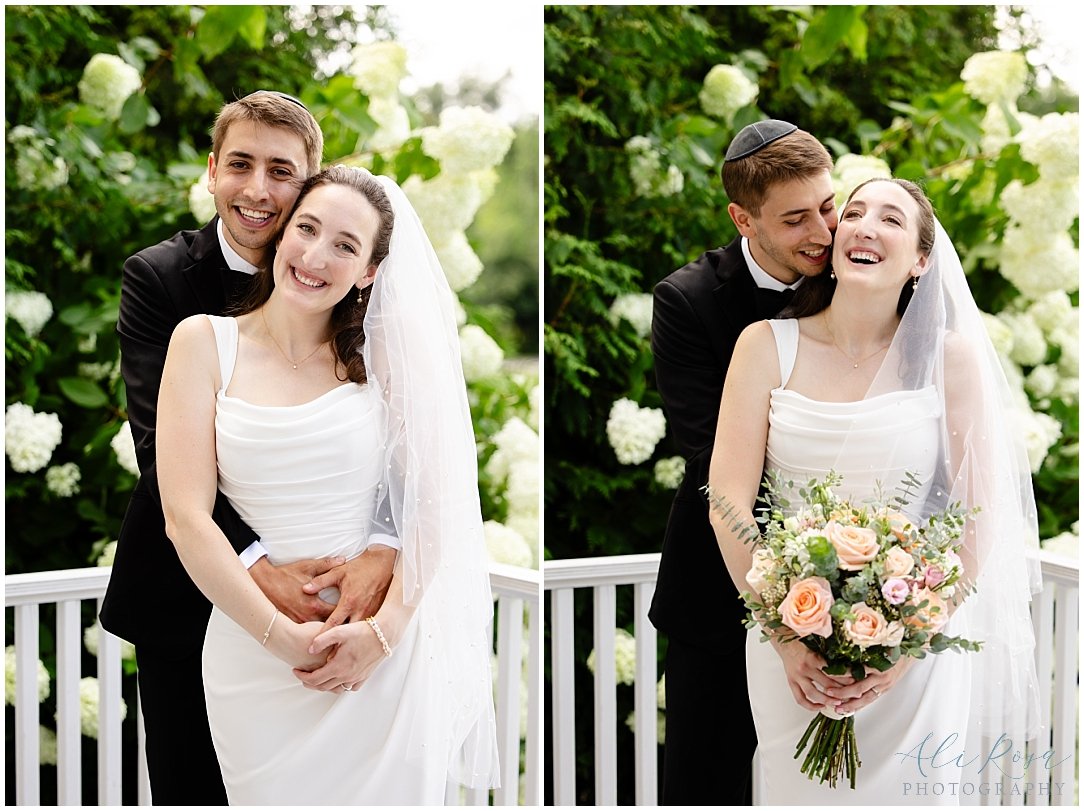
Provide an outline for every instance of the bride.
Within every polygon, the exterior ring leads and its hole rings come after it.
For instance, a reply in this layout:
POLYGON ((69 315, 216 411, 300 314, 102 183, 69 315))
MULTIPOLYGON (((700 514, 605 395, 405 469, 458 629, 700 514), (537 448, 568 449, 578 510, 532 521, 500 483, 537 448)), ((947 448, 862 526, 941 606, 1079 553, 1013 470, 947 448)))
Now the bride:
POLYGON ((277 247, 272 271, 264 274, 249 310, 235 318, 195 316, 180 323, 170 342, 159 400, 157 457, 167 530, 189 575, 215 606, 202 653, 209 722, 231 804, 441 804, 449 777, 473 788, 496 784, 496 749, 487 629, 492 611, 477 490, 476 453, 460 362, 452 294, 410 202, 391 180, 335 165, 311 178, 302 188, 277 247), (396 537, 401 546, 387 600, 372 618, 323 631, 320 623, 296 623, 278 612, 258 588, 210 517, 218 488, 262 538, 275 564, 303 558, 360 555, 369 539, 396 537))
MULTIPOLYGON (((983 641, 982 653, 930 655, 921 660, 905 657, 883 673, 870 670, 862 680, 824 674, 824 660, 800 643, 760 642, 761 628, 750 630, 747 642, 748 685, 758 739, 757 801, 762 804, 959 804, 963 786, 1002 778, 993 768, 979 775, 982 749, 1004 732, 1023 750, 1023 736, 1037 732, 1039 714, 1028 599, 1039 588, 1038 566, 1023 553, 1039 543, 1029 468, 1020 432, 1012 430, 1009 389, 954 250, 921 189, 906 180, 874 180, 857 187, 842 209, 833 247, 832 272, 806 280, 790 307, 791 318, 753 323, 739 338, 726 380, 709 476, 711 491, 740 512, 742 525, 750 527, 762 473, 768 469, 793 486, 782 493, 792 505, 800 504, 799 487, 833 469, 844 478, 837 495, 859 503, 882 489, 890 495, 909 471, 923 483, 907 509, 916 524, 954 501, 982 510, 967 523, 962 552, 966 575, 979 588, 952 611, 946 633, 983 641), (853 714, 860 761, 856 790, 814 782, 802 774, 794 750, 815 712, 853 714), (942 747, 934 769, 929 760, 942 747)), ((729 572, 740 592, 755 592, 746 582, 753 551, 740 540, 742 528, 712 512, 712 523, 729 572)))

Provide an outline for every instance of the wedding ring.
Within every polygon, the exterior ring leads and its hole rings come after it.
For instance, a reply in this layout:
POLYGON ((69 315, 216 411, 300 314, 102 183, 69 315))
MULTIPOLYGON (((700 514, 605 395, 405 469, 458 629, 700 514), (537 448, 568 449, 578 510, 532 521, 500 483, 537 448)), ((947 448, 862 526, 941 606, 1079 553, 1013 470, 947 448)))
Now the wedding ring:
POLYGON ((825 687, 819 683, 812 681, 813 686, 821 693, 825 693, 825 687))
POLYGON ((874 695, 880 696, 881 692, 879 691, 875 685, 871 686, 871 690, 876 694, 874 695))

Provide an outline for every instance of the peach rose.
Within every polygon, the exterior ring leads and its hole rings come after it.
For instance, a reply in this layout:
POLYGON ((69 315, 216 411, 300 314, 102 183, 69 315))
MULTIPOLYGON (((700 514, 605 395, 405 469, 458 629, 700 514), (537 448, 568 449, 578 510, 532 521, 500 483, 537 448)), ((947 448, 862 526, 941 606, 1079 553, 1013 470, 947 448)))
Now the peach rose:
POLYGON ((914 561, 911 555, 903 549, 899 547, 892 547, 886 555, 885 564, 884 575, 889 578, 898 577, 903 577, 910 573, 914 567, 914 561))
POLYGON ((824 577, 812 577, 793 583, 787 595, 779 607, 782 622, 801 638, 813 634, 828 638, 832 633, 832 624, 830 610, 834 600, 829 583, 824 577))
POLYGON ((884 644, 888 633, 888 623, 883 615, 862 602, 853 605, 851 611, 854 619, 845 619, 843 623, 843 630, 846 637, 863 649, 871 646, 884 644))
POLYGON ((895 647, 901 644, 905 633, 905 626, 899 621, 894 620, 888 624, 886 636, 883 644, 888 647, 895 647))
POLYGON ((905 624, 916 629, 937 632, 944 626, 948 619, 947 604, 939 594, 927 588, 923 587, 915 590, 907 604, 916 606, 927 600, 927 605, 911 615, 903 618, 905 624))
POLYGON ((871 529, 867 528, 842 525, 835 521, 829 521, 825 527, 824 534, 833 545, 837 553, 840 568, 847 571, 859 571, 876 556, 879 550, 878 535, 871 529))
POLYGON ((900 541, 908 541, 907 530, 915 528, 913 524, 909 518, 901 513, 897 512, 890 512, 885 517, 889 524, 892 532, 900 541))

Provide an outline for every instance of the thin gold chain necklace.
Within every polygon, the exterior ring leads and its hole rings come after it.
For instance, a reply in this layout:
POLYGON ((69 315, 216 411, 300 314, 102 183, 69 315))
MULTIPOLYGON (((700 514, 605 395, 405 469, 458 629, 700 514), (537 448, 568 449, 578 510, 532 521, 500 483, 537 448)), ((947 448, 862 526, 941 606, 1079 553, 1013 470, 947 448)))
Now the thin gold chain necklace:
POLYGON ((319 351, 328 341, 322 342, 310 353, 306 357, 299 361, 292 360, 282 348, 268 327, 263 306, 260 309, 261 318, 267 332, 273 343, 280 353, 295 370, 319 351))
POLYGON ((826 311, 822 311, 822 319, 836 349, 848 359, 853 364, 853 368, 857 369, 860 364, 880 353, 888 348, 890 344, 886 344, 868 355, 857 360, 842 349, 836 340, 826 315, 826 311))

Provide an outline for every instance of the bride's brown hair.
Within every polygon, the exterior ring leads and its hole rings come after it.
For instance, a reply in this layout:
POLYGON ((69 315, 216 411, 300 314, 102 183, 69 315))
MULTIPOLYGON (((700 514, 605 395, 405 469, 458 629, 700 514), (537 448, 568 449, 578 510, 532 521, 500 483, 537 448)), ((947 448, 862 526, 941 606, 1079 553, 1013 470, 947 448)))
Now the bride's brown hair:
MULTIPOLYGON (((314 189, 324 185, 343 185, 361 194, 377 210, 379 221, 367 265, 379 265, 388 254, 394 222, 394 214, 391 203, 381 184, 367 171, 341 165, 333 165, 308 179, 302 187, 286 221, 287 227, 304 199, 314 189)), ((371 285, 359 292, 352 288, 332 309, 330 324, 330 340, 336 361, 336 376, 339 363, 345 368, 345 376, 338 379, 359 383, 366 382, 366 372, 361 352, 365 340, 364 321, 371 290, 371 285)), ((273 273, 268 270, 256 273, 256 282, 250 292, 242 301, 234 314, 240 315, 258 310, 268 300, 275 286, 273 273)))

